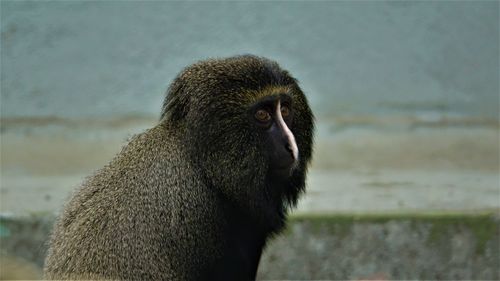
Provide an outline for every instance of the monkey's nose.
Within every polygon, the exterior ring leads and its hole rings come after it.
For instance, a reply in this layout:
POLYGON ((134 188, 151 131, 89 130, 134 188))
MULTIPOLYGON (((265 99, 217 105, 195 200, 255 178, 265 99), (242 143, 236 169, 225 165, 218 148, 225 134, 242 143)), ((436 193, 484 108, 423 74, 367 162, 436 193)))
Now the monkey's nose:
POLYGON ((296 151, 296 145, 294 148, 294 143, 290 143, 290 141, 287 141, 285 144, 285 148, 286 150, 290 155, 294 161, 296 161, 298 157, 298 151, 296 151))
POLYGON ((290 157, 291 155, 293 160, 297 160, 298 158, 298 150, 296 142, 295 144, 295 139, 290 139, 288 138, 285 143, 285 148, 288 153, 290 153, 290 157))

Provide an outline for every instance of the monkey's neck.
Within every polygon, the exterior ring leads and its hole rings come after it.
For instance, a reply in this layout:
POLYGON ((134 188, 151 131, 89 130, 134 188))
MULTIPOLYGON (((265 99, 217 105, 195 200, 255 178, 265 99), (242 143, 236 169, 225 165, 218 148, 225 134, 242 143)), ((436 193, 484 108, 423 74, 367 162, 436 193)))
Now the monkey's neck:
POLYGON ((224 245, 221 258, 214 269, 214 280, 255 280, 258 267, 263 248, 264 248, 268 234, 265 230, 259 228, 253 220, 246 214, 228 204, 225 207, 225 212, 226 224, 224 228, 222 240, 224 245))

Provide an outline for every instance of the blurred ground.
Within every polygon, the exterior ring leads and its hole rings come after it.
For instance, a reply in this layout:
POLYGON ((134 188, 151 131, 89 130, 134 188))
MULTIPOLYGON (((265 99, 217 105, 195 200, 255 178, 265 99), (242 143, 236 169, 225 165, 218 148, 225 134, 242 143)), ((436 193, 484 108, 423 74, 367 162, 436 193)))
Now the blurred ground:
MULTIPOLYGON (((300 202, 297 213, 333 212, 337 213, 458 211, 470 212, 500 209, 499 160, 499 129, 496 123, 462 120, 432 122, 402 118, 396 119, 371 118, 367 119, 326 118, 319 121, 317 139, 313 165, 308 178, 307 192, 300 202), (467 125, 474 122, 474 128, 467 125)), ((26 215, 32 213, 53 213, 59 209, 72 190, 78 186, 84 178, 109 161, 133 133, 141 131, 155 123, 155 119, 131 117, 120 120, 81 120, 75 121, 56 119, 39 120, 27 119, 14 119, 2 120, 1 149, 1 212, 5 214, 26 215)))

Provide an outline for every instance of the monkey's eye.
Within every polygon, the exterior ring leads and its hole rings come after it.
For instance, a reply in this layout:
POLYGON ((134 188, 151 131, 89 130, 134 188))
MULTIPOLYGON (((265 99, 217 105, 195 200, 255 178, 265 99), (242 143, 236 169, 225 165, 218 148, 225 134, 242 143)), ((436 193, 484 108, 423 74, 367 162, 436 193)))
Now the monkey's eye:
POLYGON ((281 106, 281 113, 282 117, 286 117, 290 114, 290 110, 288 106, 284 105, 285 106, 281 106))
POLYGON ((259 121, 264 123, 268 122, 271 118, 271 115, 266 110, 260 109, 255 114, 255 118, 259 121))

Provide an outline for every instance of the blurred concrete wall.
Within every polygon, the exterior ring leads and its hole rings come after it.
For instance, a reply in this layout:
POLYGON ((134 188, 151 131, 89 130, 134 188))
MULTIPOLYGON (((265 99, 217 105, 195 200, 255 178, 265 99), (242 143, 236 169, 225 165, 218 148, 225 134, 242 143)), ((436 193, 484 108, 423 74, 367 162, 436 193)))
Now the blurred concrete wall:
MULTIPOLYGON (((286 231, 272 241, 265 250, 259 266, 258 280, 498 280, 500 276, 499 229, 500 224, 498 215, 481 214, 471 215, 450 215, 354 216, 314 216, 296 217, 291 220, 286 231)), ((0 254, 0 263, 4 266, 0 274, 0 280, 22 279, 21 280, 41 278, 41 269, 47 246, 45 242, 54 218, 49 216, 39 217, 34 216, 29 218, 15 219, 0 217, 0 241, 4 247, 0 254)))
POLYGON ((42 117, 53 116, 74 118, 125 115, 157 116, 165 89, 181 68, 202 58, 251 53, 274 58, 300 80, 318 115, 381 114, 425 115, 434 114, 498 117, 499 39, 499 1, 453 1, 329 2, 205 2, 53 1, 47 2, 1 1, 1 117, 42 117))

